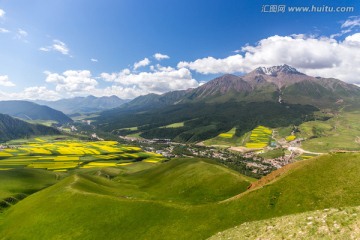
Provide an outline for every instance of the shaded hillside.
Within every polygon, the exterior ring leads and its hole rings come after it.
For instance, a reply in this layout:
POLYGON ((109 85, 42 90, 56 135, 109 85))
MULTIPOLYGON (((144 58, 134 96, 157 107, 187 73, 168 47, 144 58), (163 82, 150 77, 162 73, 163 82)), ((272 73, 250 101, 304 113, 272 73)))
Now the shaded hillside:
POLYGON ((72 119, 67 116, 63 113, 47 106, 38 105, 38 104, 26 101, 0 101, 0 113, 7 114, 14 117, 20 118, 26 120, 50 120, 58 122, 59 124, 63 124, 72 122, 72 119))
POLYGON ((142 112, 120 112, 116 115, 105 113, 97 119, 99 123, 98 127, 106 131, 111 131, 115 129, 114 133, 125 135, 134 132, 125 128, 139 126, 136 131, 141 132, 141 136, 148 138, 169 138, 184 142, 193 142, 208 139, 216 136, 222 132, 228 131, 234 127, 237 127, 236 135, 240 136, 244 133, 249 131, 259 125, 264 125, 270 127, 274 127, 287 126, 291 124, 297 125, 304 121, 313 119, 312 113, 318 109, 311 106, 279 104, 274 102, 252 103, 228 102, 226 103, 198 103, 178 104, 142 112), (184 121, 184 126, 176 128, 165 128, 161 127, 169 124, 184 121))
POLYGON ((12 139, 28 137, 35 135, 51 135, 60 134, 60 133, 57 129, 37 124, 36 125, 28 123, 18 119, 13 118, 7 115, 1 114, 0 115, 0 142, 7 141, 12 139))

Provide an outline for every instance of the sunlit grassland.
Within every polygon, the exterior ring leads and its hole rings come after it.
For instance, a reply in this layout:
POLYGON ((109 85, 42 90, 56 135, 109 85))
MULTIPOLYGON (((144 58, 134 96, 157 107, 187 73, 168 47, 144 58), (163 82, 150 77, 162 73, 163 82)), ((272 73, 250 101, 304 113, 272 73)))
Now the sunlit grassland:
POLYGON ((55 171, 65 171, 78 168, 93 168, 114 167, 127 165, 132 162, 143 161, 150 163, 156 163, 166 160, 162 155, 150 152, 145 152, 139 147, 121 145, 114 141, 98 141, 94 142, 76 141, 47 141, 41 138, 37 138, 32 141, 25 144, 17 145, 12 145, 8 148, 4 149, 0 151, 0 170, 9 170, 15 168, 28 168, 43 169, 55 171))
POLYGON ((326 121, 312 121, 303 123, 299 127, 300 132, 296 134, 298 138, 299 137, 307 139, 302 143, 302 147, 306 150, 317 152, 327 152, 335 150, 360 150, 360 112, 342 112, 334 117, 326 121))
MULTIPOLYGON (((132 173, 122 173, 120 168, 90 169, 81 169, 54 185, 28 197, 6 210, 0 222, 0 238, 9 239, 64 239, 112 239, 206 239, 215 234, 242 224, 267 219, 289 215, 286 221, 270 220, 270 224, 259 224, 259 231, 249 225, 249 234, 265 233, 260 238, 280 239, 320 239, 310 232, 309 238, 291 235, 298 232, 304 227, 312 229, 314 225, 322 227, 323 223, 320 215, 311 213, 313 225, 308 225, 308 215, 303 215, 299 218, 292 218, 290 214, 297 214, 317 210, 346 208, 360 205, 359 177, 360 159, 357 153, 337 153, 297 162, 277 171, 257 182, 249 181, 238 173, 208 160, 195 158, 185 159, 174 159, 145 170, 141 168, 151 163, 141 162, 122 167, 132 169, 132 173), (273 238, 269 234, 293 222, 289 228, 291 234, 273 238), (266 227, 275 225, 280 227, 271 229, 266 227)), ((334 219, 329 215, 325 224, 331 224, 332 229, 336 229, 335 222, 346 228, 347 223, 358 226, 358 222, 352 221, 359 213, 350 211, 349 214, 336 215, 334 219)), ((256 239, 257 235, 239 235, 235 232, 231 239, 256 239)))

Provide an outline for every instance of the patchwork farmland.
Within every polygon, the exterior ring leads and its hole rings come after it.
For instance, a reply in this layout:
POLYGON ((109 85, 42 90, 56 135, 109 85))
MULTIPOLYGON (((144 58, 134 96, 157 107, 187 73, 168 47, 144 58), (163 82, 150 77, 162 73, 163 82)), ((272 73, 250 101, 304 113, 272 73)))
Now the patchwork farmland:
POLYGON ((59 141, 49 142, 38 138, 33 142, 16 146, 11 146, 0 151, 0 170, 7 170, 15 168, 29 168, 42 169, 61 172, 79 168, 98 168, 124 166, 140 161, 144 161, 150 163, 156 163, 165 160, 162 155, 150 152, 144 152, 141 148, 130 146, 119 145, 117 141, 98 141, 94 142, 70 141, 59 141))
POLYGON ((250 139, 249 140, 246 144, 245 146, 248 148, 263 148, 267 146, 268 146, 269 143, 272 135, 272 130, 264 126, 259 126, 257 127, 251 131, 250 139))

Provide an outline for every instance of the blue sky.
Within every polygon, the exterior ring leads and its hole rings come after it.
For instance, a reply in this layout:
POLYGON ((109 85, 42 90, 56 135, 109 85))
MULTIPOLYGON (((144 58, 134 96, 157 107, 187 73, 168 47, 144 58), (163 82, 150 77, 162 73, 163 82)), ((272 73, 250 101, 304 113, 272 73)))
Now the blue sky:
POLYGON ((302 1, 266 0, 221 0, 194 1, 156 0, 89 1, 81 0, 0 0, 0 99, 54 99, 92 94, 98 96, 115 94, 123 98, 131 98, 152 92, 159 94, 168 91, 194 87, 217 76, 225 73, 244 74, 259 66, 289 64, 310 75, 338 78, 348 82, 359 84, 360 68, 360 33, 360 5, 358 1, 346 0, 339 1, 327 0, 302 1), (290 12, 289 7, 354 7, 351 12, 290 12), (285 5, 285 12, 262 12, 263 7, 269 5, 285 5))

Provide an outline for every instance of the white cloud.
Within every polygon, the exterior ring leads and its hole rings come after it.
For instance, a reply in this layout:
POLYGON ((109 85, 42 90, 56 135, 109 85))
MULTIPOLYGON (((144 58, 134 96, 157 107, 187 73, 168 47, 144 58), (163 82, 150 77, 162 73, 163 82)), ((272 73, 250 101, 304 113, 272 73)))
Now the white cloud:
POLYGON ((64 96, 52 90, 47 89, 45 86, 36 86, 34 87, 30 87, 26 88, 21 92, 9 93, 0 91, 0 100, 57 100, 64 96))
POLYGON ((47 75, 46 82, 48 83, 52 83, 56 85, 56 92, 63 93, 81 93, 89 91, 94 89, 98 83, 95 79, 92 78, 90 71, 86 70, 79 70, 77 71, 73 70, 69 70, 60 74, 56 73, 52 73, 47 71, 44 73, 47 75))
POLYGON ((98 59, 92 58, 89 60, 92 62, 98 62, 98 59))
POLYGON ((4 76, 0 76, 0 86, 8 87, 12 87, 16 85, 8 79, 10 78, 6 75, 2 75, 4 76))
POLYGON ((63 54, 63 55, 67 55, 69 54, 69 50, 65 43, 61 41, 57 40, 54 40, 52 46, 54 51, 57 51, 63 54))
POLYGON ((213 57, 208 57, 196 60, 192 62, 181 62, 177 64, 179 68, 187 68, 205 74, 248 72, 260 66, 269 66, 287 64, 292 66, 307 74, 314 76, 333 77, 349 82, 356 82, 360 75, 360 37, 360 32, 347 37, 345 40, 341 41, 326 37, 318 37, 302 35, 290 36, 274 36, 260 40, 255 46, 247 45, 242 48, 243 54, 238 54, 223 58, 217 59, 213 57))
POLYGON ((125 76, 130 74, 131 73, 130 69, 124 69, 118 73, 110 73, 112 74, 106 73, 102 73, 101 72, 100 77, 103 79, 108 82, 113 82, 117 80, 117 79, 125 76))
POLYGON ((349 18, 341 25, 341 28, 350 28, 359 27, 360 25, 360 16, 353 16, 349 18))
POLYGON ((46 47, 40 47, 39 50, 42 51, 46 52, 50 51, 50 48, 46 47))
POLYGON ((24 30, 19 28, 16 33, 15 37, 14 38, 19 40, 23 40, 24 42, 28 42, 26 39, 26 38, 28 35, 28 33, 24 30))
POLYGON ((9 30, 4 28, 0 28, 0 33, 9 33, 10 31, 9 30))
POLYGON ((213 57, 208 57, 200 59, 198 59, 193 62, 179 62, 177 66, 179 67, 177 68, 188 68, 195 71, 199 72, 203 74, 229 73, 241 72, 245 72, 244 64, 244 60, 242 56, 238 54, 222 59, 217 59, 213 57))
POLYGON ((55 39, 54 38, 53 43, 51 46, 44 47, 40 47, 39 50, 42 51, 47 52, 51 51, 55 51, 60 53, 64 55, 69 55, 70 50, 69 49, 65 43, 59 40, 55 39))
POLYGON ((58 93, 52 90, 47 89, 45 86, 39 86, 41 87, 36 86, 34 87, 30 87, 25 89, 22 98, 25 99, 33 99, 33 100, 37 99, 52 100, 56 100, 62 97, 61 96, 59 93, 58 93))
POLYGON ((131 99, 141 95, 147 94, 148 92, 138 88, 134 87, 128 87, 117 85, 113 85, 108 87, 100 89, 101 88, 97 88, 88 93, 90 94, 98 97, 105 96, 110 96, 115 95, 123 99, 131 99))
POLYGON ((329 37, 332 38, 340 37, 342 36, 353 31, 359 27, 360 27, 360 16, 350 16, 341 26, 341 30, 339 33, 333 34, 329 37))
POLYGON ((150 60, 148 58, 144 58, 144 59, 138 62, 134 63, 134 70, 138 69, 138 68, 146 66, 150 64, 150 60))
POLYGON ((171 58, 167 55, 166 55, 159 53, 155 53, 153 56, 155 59, 159 61, 164 59, 168 59, 171 58))
POLYGON ((164 68, 163 71, 156 70, 155 72, 149 72, 131 73, 128 68, 118 73, 102 73, 100 76, 106 81, 110 81, 116 84, 111 88, 116 89, 121 89, 125 92, 120 92, 116 94, 120 97, 131 98, 150 93, 154 93, 161 94, 169 91, 180 90, 197 87, 199 84, 196 80, 192 78, 192 74, 189 70, 184 68, 178 69, 168 68, 164 68))
POLYGON ((25 30, 21 29, 18 29, 18 33, 21 37, 25 37, 29 35, 28 34, 25 30))
POLYGON ((0 18, 3 18, 5 16, 6 12, 2 9, 0 9, 0 18))

